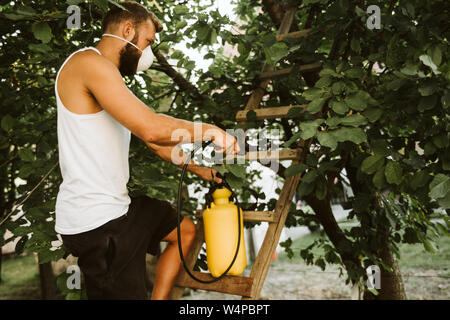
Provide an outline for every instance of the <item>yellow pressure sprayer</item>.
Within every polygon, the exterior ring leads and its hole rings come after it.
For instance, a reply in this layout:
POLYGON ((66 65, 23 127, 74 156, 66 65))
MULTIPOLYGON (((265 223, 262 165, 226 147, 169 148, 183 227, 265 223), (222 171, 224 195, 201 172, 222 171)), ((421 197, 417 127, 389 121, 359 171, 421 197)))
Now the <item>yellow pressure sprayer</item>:
MULTIPOLYGON (((227 274, 236 275, 240 275, 244 270, 246 266, 246 254, 243 227, 243 215, 236 196, 222 175, 218 174, 216 175, 222 179, 222 183, 216 183, 212 174, 212 185, 206 196, 206 207, 203 213, 204 228, 207 257, 207 265, 214 279, 206 280, 199 279, 192 274, 186 265, 182 251, 180 226, 181 216, 181 196, 182 184, 186 168, 191 159, 190 154, 183 167, 179 183, 177 203, 178 225, 177 231, 179 252, 182 263, 189 276, 195 280, 202 283, 211 283, 217 281, 227 274), (233 197, 235 203, 231 202, 229 197, 233 197)), ((212 141, 202 143, 203 148, 209 145, 212 141)), ((199 147, 191 152, 195 153, 199 147)))

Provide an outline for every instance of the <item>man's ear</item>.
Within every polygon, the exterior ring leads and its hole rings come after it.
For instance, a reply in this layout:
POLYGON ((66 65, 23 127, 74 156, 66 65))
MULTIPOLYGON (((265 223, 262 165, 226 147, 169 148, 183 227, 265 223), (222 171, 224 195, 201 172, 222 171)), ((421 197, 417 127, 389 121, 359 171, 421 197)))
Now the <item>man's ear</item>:
POLYGON ((134 25, 131 20, 125 20, 122 24, 121 29, 122 37, 127 40, 131 42, 131 41, 134 37, 136 33, 136 30, 134 25))

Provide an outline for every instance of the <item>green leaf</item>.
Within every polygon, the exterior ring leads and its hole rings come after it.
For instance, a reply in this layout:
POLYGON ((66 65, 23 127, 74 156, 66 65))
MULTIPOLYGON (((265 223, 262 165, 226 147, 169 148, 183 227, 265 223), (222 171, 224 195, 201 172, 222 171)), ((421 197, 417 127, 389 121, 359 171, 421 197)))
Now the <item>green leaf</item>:
POLYGON ((334 83, 333 84, 331 89, 334 95, 339 95, 343 90, 345 86, 344 82, 339 81, 334 83))
POLYGON ((249 52, 249 49, 245 42, 240 41, 238 44, 238 48, 237 46, 238 51, 241 56, 247 56, 249 52))
MULTIPOLYGON (((404 67, 400 69, 400 72, 404 74, 409 76, 413 76, 417 74, 418 70, 418 65, 414 63, 408 62, 407 62, 404 67)), ((389 83, 388 88, 395 91, 399 89, 402 85, 406 83, 407 82, 403 79, 396 79, 389 83)))
POLYGON ((180 15, 188 13, 189 11, 188 7, 187 7, 184 5, 176 5, 173 10, 176 15, 180 15))
POLYGON ((332 110, 338 114, 344 114, 348 112, 349 108, 347 104, 341 101, 332 100, 330 103, 332 110))
POLYGON ((358 39, 354 38, 351 41, 351 49, 355 52, 359 52, 360 50, 360 43, 358 39))
POLYGON ((432 95, 435 91, 436 90, 436 86, 435 83, 431 82, 426 82, 421 85, 418 90, 422 96, 428 96, 432 95))
POLYGON ((376 173, 373 177, 372 181, 376 188, 381 189, 386 185, 386 181, 384 171, 385 173, 385 166, 384 168, 383 166, 379 168, 376 173))
POLYGON ((53 36, 52 31, 50 27, 47 23, 43 22, 35 22, 32 26, 32 31, 36 39, 40 40, 44 43, 47 43, 51 40, 53 36))
POLYGON ((364 131, 360 128, 341 127, 343 128, 341 128, 331 132, 336 138, 338 142, 350 141, 356 144, 359 144, 367 141, 367 137, 364 131))
POLYGON ((314 189, 315 184, 313 183, 306 183, 305 181, 301 180, 300 184, 297 190, 299 196, 301 197, 309 195, 314 189))
POLYGON ((197 38, 201 41, 205 41, 210 31, 210 29, 208 25, 205 25, 197 29, 197 38))
POLYGON ((433 137, 433 142, 436 147, 440 149, 444 149, 448 147, 449 143, 449 138, 447 134, 445 134, 443 133, 433 137))
POLYGON ((362 171, 368 174, 372 174, 374 173, 380 168, 384 165, 384 160, 385 162, 384 156, 376 154, 370 156, 363 160, 362 164, 361 165, 361 171, 362 171))
POLYGON ((274 64, 289 54, 289 50, 287 45, 283 42, 277 42, 271 46, 268 50, 265 50, 266 54, 266 59, 272 64, 274 64))
POLYGON ((329 87, 331 85, 333 78, 329 76, 326 76, 322 77, 316 82, 314 86, 318 88, 322 88, 329 87))
POLYGON ((52 50, 52 48, 46 44, 41 43, 37 44, 32 43, 28 45, 28 48, 32 51, 38 52, 46 54, 51 52, 52 50))
POLYGON ((303 133, 304 132, 300 131, 296 133, 289 139, 289 140, 282 144, 282 146, 287 148, 290 147, 291 144, 295 142, 299 139, 300 139, 303 133))
POLYGON ((228 171, 229 173, 229 170, 221 165, 213 165, 212 168, 213 169, 220 173, 223 177, 228 171))
POLYGON ((301 107, 293 107, 289 109, 287 115, 285 115, 289 118, 296 118, 301 115, 301 113, 305 110, 301 107))
POLYGON ((322 89, 316 88, 317 87, 313 87, 308 89, 303 92, 303 97, 307 100, 312 101, 315 99, 316 99, 320 98, 323 92, 322 89))
POLYGON ((450 191, 450 177, 444 174, 437 174, 429 185, 430 191, 428 195, 433 199, 437 199, 445 197, 450 191))
POLYGON ((310 170, 305 174, 303 176, 302 181, 306 183, 311 183, 315 182, 315 178, 316 179, 318 175, 316 170, 310 170))
POLYGON ((437 69, 437 67, 434 63, 432 59, 429 55, 421 55, 419 58, 420 62, 421 60, 423 64, 429 67, 434 71, 438 70, 437 69))
POLYGON ((300 173, 304 172, 308 167, 306 164, 295 164, 293 165, 292 165, 285 170, 285 177, 293 176, 300 173))
POLYGON ((255 121, 256 119, 256 112, 253 110, 249 110, 246 114, 246 119, 250 121, 255 121))
POLYGON ((420 112, 424 112, 424 111, 432 109, 435 107, 437 100, 437 95, 431 95, 427 96, 421 97, 417 107, 420 112))
POLYGON ((365 110, 364 110, 362 114, 370 121, 368 122, 374 122, 378 120, 381 116, 383 114, 383 110, 379 108, 371 107, 370 107, 365 110))
POLYGON ((34 161, 34 155, 33 151, 27 148, 21 148, 18 152, 19 157, 24 161, 29 162, 34 161))
POLYGON ((184 55, 182 51, 180 50, 174 50, 171 56, 172 59, 181 59, 184 55))
POLYGON ((316 186, 315 194, 317 198, 317 199, 321 200, 325 199, 325 198, 327 194, 327 183, 326 179, 322 176, 321 176, 317 179, 316 186))
POLYGON ((315 113, 319 112, 322 108, 327 99, 328 98, 320 98, 314 100, 308 104, 307 111, 311 113, 315 113))
POLYGON ((450 209, 450 191, 446 196, 437 200, 439 205, 444 209, 450 209))
POLYGON ((364 110, 367 106, 368 102, 367 94, 363 91, 358 91, 357 93, 349 96, 345 98, 345 102, 348 106, 354 110, 360 111, 364 110))
POLYGON ((227 174, 226 177, 226 179, 230 186, 233 190, 237 190, 241 189, 245 182, 245 179, 244 179, 237 177, 233 174, 227 174))
POLYGON ((186 20, 183 20, 179 21, 176 25, 176 30, 178 30, 182 29, 187 26, 187 22, 186 20))
POLYGON ((217 43, 217 32, 215 28, 212 28, 210 36, 210 43, 211 45, 217 43))
POLYGON ((427 239, 426 238, 423 242, 424 247, 426 250, 427 251, 431 253, 436 253, 437 249, 434 244, 427 239))
POLYGON ((0 125, 2 129, 8 132, 9 131, 13 128, 16 121, 11 115, 7 114, 1 119, 1 121, 0 125))
POLYGON ((305 122, 303 122, 300 124, 300 128, 301 132, 300 137, 305 140, 306 140, 316 135, 318 126, 323 122, 323 119, 317 119, 316 120, 305 122))
POLYGON ((345 117, 341 119, 341 123, 345 125, 358 127, 359 126, 366 125, 367 123, 367 119, 363 116, 359 114, 351 114, 353 115, 348 115, 345 117))
POLYGON ((341 78, 342 76, 337 73, 333 70, 328 68, 325 68, 321 70, 319 74, 321 77, 326 76, 331 76, 341 78))
POLYGON ((435 65, 438 66, 441 64, 442 60, 442 53, 439 47, 437 46, 435 46, 432 51, 432 59, 435 65))
POLYGON ((420 172, 415 173, 412 179, 411 180, 410 185, 413 190, 415 190, 426 185, 430 179, 430 176, 428 172, 423 170, 418 171, 420 172))
POLYGON ((93 2, 97 7, 101 9, 101 10, 106 12, 108 9, 108 0, 93 0, 93 2))
POLYGON ((360 68, 351 68, 344 72, 344 73, 347 77, 352 78, 361 79, 363 77, 364 71, 360 68))
POLYGON ((19 171, 19 177, 23 179, 27 178, 31 173, 33 173, 35 169, 34 168, 32 165, 33 164, 26 164, 20 168, 19 171))
POLYGON ((389 161, 386 166, 385 171, 385 176, 388 183, 399 185, 402 179, 402 177, 403 171, 401 166, 400 163, 393 161, 389 161))
POLYGON ((340 117, 331 117, 326 120, 326 125, 329 126, 330 129, 333 129, 339 126, 341 123, 342 118, 340 117))
POLYGON ((318 140, 321 145, 327 147, 329 147, 331 150, 332 151, 336 149, 338 143, 334 135, 328 132, 319 132, 317 135, 318 140))
POLYGON ((227 164, 226 167, 229 171, 237 177, 244 179, 246 178, 246 167, 242 165, 236 164, 227 164))

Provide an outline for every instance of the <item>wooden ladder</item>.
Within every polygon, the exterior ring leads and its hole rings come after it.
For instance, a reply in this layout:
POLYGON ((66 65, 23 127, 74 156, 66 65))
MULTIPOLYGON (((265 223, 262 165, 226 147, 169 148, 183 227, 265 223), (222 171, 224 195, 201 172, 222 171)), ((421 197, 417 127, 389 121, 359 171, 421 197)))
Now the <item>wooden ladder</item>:
MULTIPOLYGON (((182 267, 171 294, 172 299, 180 299, 186 287, 242 296, 242 299, 258 299, 266 277, 292 202, 296 190, 301 178, 301 173, 294 176, 287 177, 279 196, 274 211, 244 211, 244 221, 261 222, 268 222, 269 224, 266 234, 253 266, 249 277, 243 276, 225 276, 217 282, 206 284, 197 282, 190 277, 182 267)), ((275 70, 274 65, 264 64, 259 79, 259 85, 252 93, 246 105, 244 110, 238 112, 235 119, 239 122, 245 122, 247 118, 247 113, 251 110, 255 111, 257 120, 266 119, 283 118, 288 117, 288 113, 291 108, 305 108, 305 105, 284 106, 258 109, 267 87, 271 80, 278 77, 289 75, 292 69, 275 70)), ((292 165, 304 162, 306 154, 309 149, 311 141, 300 140, 298 149, 280 149, 275 152, 265 151, 248 152, 244 155, 246 160, 270 159, 279 160, 292 160, 292 165)), ((289 7, 285 12, 277 34, 277 42, 287 37, 293 37, 297 38, 305 36, 310 30, 303 30, 289 33, 297 11, 297 7, 289 7)), ((200 218, 197 224, 197 234, 186 260, 187 265, 192 271, 204 242, 203 223, 200 218)), ((299 72, 315 71, 321 68, 321 63, 317 62, 301 66, 299 72)), ((211 274, 206 272, 190 271, 198 278, 204 280, 212 279, 211 274)))

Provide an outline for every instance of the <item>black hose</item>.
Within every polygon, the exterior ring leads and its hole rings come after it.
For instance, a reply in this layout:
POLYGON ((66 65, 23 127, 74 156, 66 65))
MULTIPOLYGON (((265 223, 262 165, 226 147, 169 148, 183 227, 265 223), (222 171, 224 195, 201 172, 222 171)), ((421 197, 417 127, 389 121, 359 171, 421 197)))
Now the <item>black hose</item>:
MULTIPOLYGON (((242 230, 241 221, 241 214, 238 201, 236 197, 231 189, 230 190, 235 201, 235 205, 237 206, 238 216, 238 239, 236 251, 232 261, 227 269, 218 277, 214 277, 210 280, 203 280, 196 277, 191 273, 185 262, 182 250, 180 225, 181 219, 181 197, 183 180, 187 166, 192 158, 190 153, 183 167, 180 178, 178 191, 177 204, 177 236, 179 252, 181 261, 185 270, 190 277, 198 282, 203 283, 212 283, 217 281, 221 279, 232 267, 238 255, 240 246, 241 234, 241 228, 242 230)), ((205 147, 209 145, 213 140, 207 142, 203 145, 198 147, 192 151, 192 155, 201 147, 205 147)), ((212 182, 214 183, 214 179, 212 182)))

